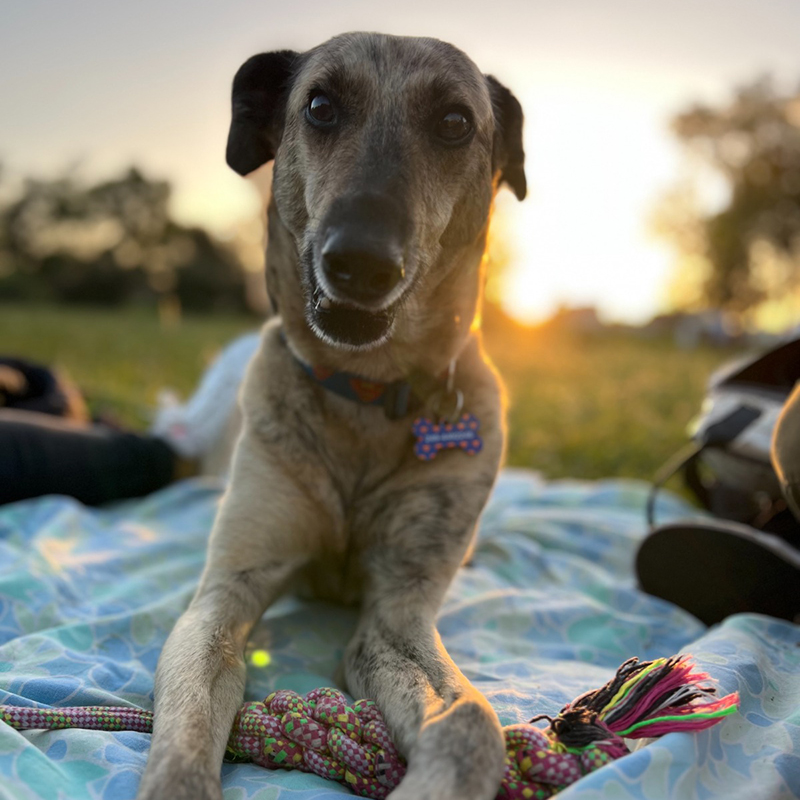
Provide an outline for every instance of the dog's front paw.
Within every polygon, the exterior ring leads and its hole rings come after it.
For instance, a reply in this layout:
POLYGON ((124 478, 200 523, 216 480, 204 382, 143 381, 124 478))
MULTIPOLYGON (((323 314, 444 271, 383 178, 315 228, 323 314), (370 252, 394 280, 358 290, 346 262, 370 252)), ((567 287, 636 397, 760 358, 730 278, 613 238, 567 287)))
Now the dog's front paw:
POLYGON ((209 770, 185 760, 179 761, 163 759, 154 764, 149 764, 140 785, 136 800, 222 800, 223 796, 219 772, 213 773, 209 770))
POLYGON ((409 755, 408 771, 398 787, 389 796, 389 800, 494 800, 500 786, 504 770, 505 749, 503 734, 499 721, 486 700, 471 687, 467 694, 441 713, 433 716, 424 725, 409 755))

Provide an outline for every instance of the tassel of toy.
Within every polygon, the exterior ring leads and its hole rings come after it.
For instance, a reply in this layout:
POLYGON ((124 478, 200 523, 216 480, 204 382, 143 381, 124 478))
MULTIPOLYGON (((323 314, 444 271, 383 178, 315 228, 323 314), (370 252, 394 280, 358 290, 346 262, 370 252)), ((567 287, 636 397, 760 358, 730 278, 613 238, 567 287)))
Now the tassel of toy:
POLYGON ((629 738, 657 737, 671 732, 704 730, 737 710, 739 701, 738 692, 716 699, 717 690, 708 674, 697 670, 688 655, 679 655, 642 663, 636 658, 629 659, 618 670, 614 678, 601 688, 584 694, 566 706, 551 723, 550 728, 561 743, 569 747, 584 747, 592 742, 608 739, 610 733, 629 738))

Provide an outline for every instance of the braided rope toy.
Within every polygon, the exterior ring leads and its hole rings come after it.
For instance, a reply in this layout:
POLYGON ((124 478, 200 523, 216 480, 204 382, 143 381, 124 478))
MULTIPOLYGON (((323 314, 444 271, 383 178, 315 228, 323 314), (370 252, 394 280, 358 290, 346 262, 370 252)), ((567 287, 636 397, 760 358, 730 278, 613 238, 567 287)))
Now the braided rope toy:
MULTIPOLYGON (((505 771, 497 800, 544 800, 590 772, 630 752, 623 738, 657 737, 670 732, 703 730, 738 710, 738 692, 713 700, 716 691, 707 673, 697 671, 688 654, 646 662, 633 658, 625 662, 605 686, 584 694, 563 708, 555 719, 541 714, 530 721, 549 720, 546 730, 527 723, 504 727, 506 748, 505 771)), ((340 782, 359 795, 383 800, 401 781, 406 767, 373 700, 360 700, 351 705, 340 691, 323 687, 302 696, 287 690, 274 691, 262 702, 247 702, 237 713, 227 747, 226 760, 249 761, 270 769, 296 769, 340 782)), ((52 729, 75 728, 116 731, 129 730, 151 733, 153 712, 127 707, 32 708, 0 705, 0 720, 17 729, 52 729)))

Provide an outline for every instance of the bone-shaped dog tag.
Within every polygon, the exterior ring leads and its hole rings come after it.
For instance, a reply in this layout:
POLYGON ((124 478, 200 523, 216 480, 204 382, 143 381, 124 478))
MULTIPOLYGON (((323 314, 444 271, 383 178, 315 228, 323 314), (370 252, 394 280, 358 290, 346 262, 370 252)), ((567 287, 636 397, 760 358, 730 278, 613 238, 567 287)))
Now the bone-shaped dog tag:
POLYGON ((423 417, 417 419, 414 423, 412 430, 417 439, 414 448, 415 455, 422 460, 432 460, 442 449, 459 448, 469 455, 476 455, 482 448, 483 442, 478 432, 480 425, 479 420, 472 414, 465 413, 455 422, 451 423, 447 422, 435 423, 430 419, 423 417))

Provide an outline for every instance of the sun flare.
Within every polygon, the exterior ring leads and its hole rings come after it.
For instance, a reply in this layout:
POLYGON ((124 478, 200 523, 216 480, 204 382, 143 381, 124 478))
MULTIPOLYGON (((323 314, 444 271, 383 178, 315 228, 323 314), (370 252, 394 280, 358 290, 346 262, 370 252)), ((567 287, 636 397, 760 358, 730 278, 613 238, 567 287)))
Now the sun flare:
POLYGON ((561 304, 598 306, 604 316, 637 322, 658 309, 671 266, 671 253, 647 234, 647 219, 657 198, 675 176, 677 151, 660 123, 640 101, 603 88, 567 84, 532 87, 521 99, 527 112, 525 140, 530 191, 527 200, 518 206, 505 192, 497 199, 502 231, 511 235, 513 252, 510 265, 502 280, 501 301, 512 316, 525 321, 541 320, 561 304))

